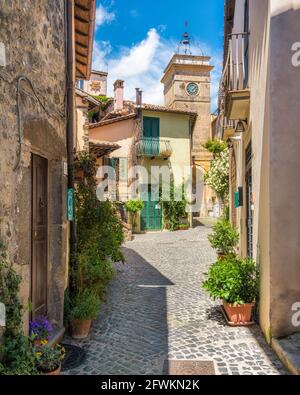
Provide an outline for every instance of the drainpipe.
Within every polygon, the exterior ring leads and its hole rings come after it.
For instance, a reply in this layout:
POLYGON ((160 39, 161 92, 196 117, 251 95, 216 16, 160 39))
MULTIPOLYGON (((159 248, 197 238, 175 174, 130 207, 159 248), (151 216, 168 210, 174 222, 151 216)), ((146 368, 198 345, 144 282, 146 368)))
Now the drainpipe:
MULTIPOLYGON (((74 61, 74 30, 73 26, 74 20, 74 4, 73 0, 67 0, 67 87, 66 85, 67 93, 67 150, 68 172, 68 189, 74 189, 74 141, 75 119, 75 77, 74 72, 75 68, 74 61)), ((70 223, 70 258, 74 257, 75 251, 76 239, 74 218, 70 223)))
MULTIPOLYGON (((192 124, 193 122, 190 116, 189 121, 189 129, 190 147, 190 157, 191 175, 191 191, 193 194, 193 176, 194 160, 192 152, 193 148, 193 126, 192 124)), ((190 227, 192 228, 193 226, 193 214, 191 211, 188 215, 188 219, 190 227)), ((192 204, 192 201, 191 202, 192 204)))

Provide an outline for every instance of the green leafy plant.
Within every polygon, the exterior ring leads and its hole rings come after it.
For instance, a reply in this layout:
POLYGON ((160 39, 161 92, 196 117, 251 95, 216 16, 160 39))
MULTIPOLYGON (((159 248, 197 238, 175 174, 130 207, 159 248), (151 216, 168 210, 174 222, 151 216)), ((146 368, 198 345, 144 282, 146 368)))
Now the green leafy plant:
POLYGON ((184 229, 189 228, 189 224, 185 223, 181 223, 180 225, 179 223, 179 228, 182 229, 184 229))
POLYGON ((121 251, 121 246, 124 239, 122 224, 117 214, 116 208, 114 204, 108 201, 103 202, 98 200, 96 193, 96 174, 97 170, 95 158, 84 152, 78 155, 76 162, 76 168, 83 172, 83 177, 77 182, 77 186, 75 192, 75 209, 76 231, 76 251, 70 262, 70 288, 66 294, 65 307, 65 319, 92 319, 98 314, 100 304, 104 297, 107 285, 114 275, 114 271, 112 263, 116 261, 124 261, 124 257, 121 251))
POLYGON ((95 290, 98 296, 102 299, 104 296, 106 288, 108 283, 113 279, 115 272, 110 262, 106 260, 102 260, 99 256, 98 249, 95 244, 91 244, 86 248, 78 254, 78 288, 81 289, 87 287, 87 288, 95 290))
POLYGON ((187 218, 187 214, 186 209, 187 202, 184 191, 184 185, 178 187, 174 186, 174 182, 171 182, 170 189, 170 193, 165 196, 161 193, 161 196, 160 200, 163 208, 164 220, 166 226, 170 231, 174 231, 179 229, 181 221, 187 218))
POLYGON ((213 228, 213 233, 210 235, 208 237, 212 247, 217 250, 220 254, 225 255, 234 253, 234 249, 239 241, 239 235, 236 229, 232 226, 230 222, 225 219, 222 219, 215 224, 213 228))
POLYGON ((38 370, 42 373, 47 373, 52 372, 60 367, 61 362, 64 358, 65 354, 65 349, 61 345, 57 344, 53 346, 51 346, 46 342, 44 340, 40 346, 36 347, 35 351, 36 365, 38 370))
POLYGON ((93 95, 94 98, 98 101, 99 101, 100 105, 101 108, 104 109, 107 103, 112 100, 112 98, 107 96, 101 95, 93 95))
POLYGON ((100 102, 100 103, 105 104, 113 98, 103 95, 93 95, 94 98, 100 102))
POLYGON ((259 277, 257 268, 255 262, 251 259, 245 259, 241 260, 232 255, 223 260, 219 260, 214 264, 211 267, 208 273, 206 274, 207 280, 203 282, 203 288, 208 291, 208 292, 213 299, 221 299, 225 301, 236 305, 239 304, 252 303, 256 301, 258 297, 259 277))
POLYGON ((5 248, 2 242, 0 242, 0 301, 6 306, 6 328, 0 351, 2 355, 0 366, 0 375, 33 375, 38 373, 35 364, 34 352, 32 344, 32 339, 23 334, 22 325, 22 315, 23 307, 19 300, 19 293, 21 281, 21 277, 15 271, 10 263, 8 263, 5 248))
POLYGON ((136 225, 136 217, 139 212, 144 208, 144 202, 141 200, 135 200, 131 199, 133 200, 128 200, 125 204, 125 206, 126 210, 130 213, 131 221, 131 222, 134 228, 136 225))
POLYGON ((209 139, 205 144, 201 145, 210 152, 216 156, 220 155, 221 153, 227 149, 227 145, 224 141, 220 140, 213 140, 209 139))
POLYGON ((77 236, 77 252, 79 253, 88 248, 93 244, 97 249, 100 258, 103 260, 119 261, 124 260, 121 250, 121 246, 124 239, 122 225, 120 220, 117 215, 116 208, 113 203, 106 201, 105 202, 99 201, 96 195, 96 159, 86 153, 82 153, 78 159, 84 172, 84 178, 77 183, 77 187, 75 193, 75 212, 77 236))
POLYGON ((3 348, 4 359, 0 365, 0 374, 7 375, 34 375, 38 374, 36 367, 35 361, 35 357, 33 345, 33 339, 26 336, 21 332, 9 337, 6 332, 5 336, 3 348))
POLYGON ((86 288, 78 293, 74 298, 72 302, 72 307, 70 313, 70 319, 77 320, 88 320, 95 319, 99 313, 100 309, 100 300, 97 294, 94 290, 90 290, 86 288))

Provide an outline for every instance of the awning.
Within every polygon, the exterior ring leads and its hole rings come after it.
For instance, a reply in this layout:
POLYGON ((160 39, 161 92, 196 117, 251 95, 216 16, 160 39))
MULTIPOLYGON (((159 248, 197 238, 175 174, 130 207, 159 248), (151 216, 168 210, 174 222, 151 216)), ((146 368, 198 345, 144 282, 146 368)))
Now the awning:
POLYGON ((90 77, 92 61, 92 55, 94 36, 95 17, 96 11, 96 0, 75 0, 75 7, 74 11, 75 15, 75 49, 76 71, 76 78, 80 79, 84 79, 88 80, 90 77))

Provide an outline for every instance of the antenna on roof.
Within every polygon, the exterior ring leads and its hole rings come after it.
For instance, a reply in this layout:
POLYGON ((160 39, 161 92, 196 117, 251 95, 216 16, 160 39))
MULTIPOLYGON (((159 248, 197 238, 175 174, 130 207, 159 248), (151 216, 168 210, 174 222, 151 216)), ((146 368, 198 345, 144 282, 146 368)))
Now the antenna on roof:
POLYGON ((179 44, 178 49, 178 53, 180 54, 182 48, 184 54, 187 55, 187 54, 192 55, 191 46, 191 38, 189 33, 188 32, 188 21, 185 21, 185 27, 186 29, 179 44))

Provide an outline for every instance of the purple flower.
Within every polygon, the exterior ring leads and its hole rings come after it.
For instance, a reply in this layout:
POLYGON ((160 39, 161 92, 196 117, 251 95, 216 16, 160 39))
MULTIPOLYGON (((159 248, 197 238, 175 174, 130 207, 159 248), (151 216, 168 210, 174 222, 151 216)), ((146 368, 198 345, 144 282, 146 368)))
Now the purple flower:
POLYGON ((50 334, 51 333, 53 329, 51 324, 47 318, 45 317, 39 317, 32 321, 30 323, 30 333, 34 335, 36 340, 41 340, 48 339, 50 334))

